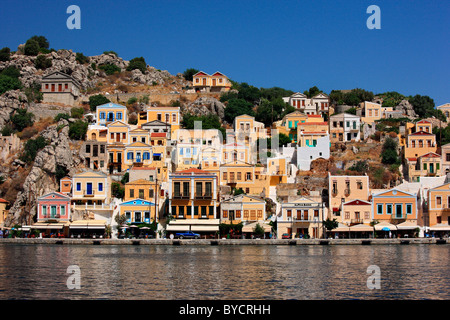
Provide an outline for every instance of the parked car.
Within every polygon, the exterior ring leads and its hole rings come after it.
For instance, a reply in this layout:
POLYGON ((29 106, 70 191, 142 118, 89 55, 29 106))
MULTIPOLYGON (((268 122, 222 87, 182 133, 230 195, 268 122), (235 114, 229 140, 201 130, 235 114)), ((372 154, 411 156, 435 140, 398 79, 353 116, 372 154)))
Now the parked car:
POLYGON ((200 238, 200 234, 197 234, 191 231, 188 231, 184 232, 176 233, 175 236, 180 239, 187 238, 193 238, 197 239, 200 238))
POLYGON ((291 237, 291 235, 287 233, 283 233, 285 234, 282 234, 282 239, 290 239, 291 237))

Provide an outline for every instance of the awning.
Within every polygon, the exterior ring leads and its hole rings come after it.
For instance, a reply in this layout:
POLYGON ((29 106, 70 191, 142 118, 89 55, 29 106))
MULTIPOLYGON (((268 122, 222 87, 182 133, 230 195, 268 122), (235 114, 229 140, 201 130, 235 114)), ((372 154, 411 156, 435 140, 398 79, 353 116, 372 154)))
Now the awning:
POLYGON ((37 223, 33 225, 29 228, 34 229, 46 230, 48 229, 59 230, 63 228, 65 224, 61 223, 37 223))
POLYGON ((105 229, 106 225, 106 221, 102 220, 79 220, 71 223, 69 227, 71 229, 105 229))
POLYGON ((264 232, 271 232, 272 228, 271 226, 261 221, 257 222, 254 222, 246 225, 242 227, 242 232, 254 232, 254 229, 258 223, 261 227, 265 228, 264 229, 264 232))
POLYGON ((416 223, 415 223, 408 221, 406 221, 397 225, 396 226, 398 230, 413 230, 419 227, 418 226, 416 223))
POLYGON ((376 224, 374 227, 376 231, 396 231, 397 229, 398 228, 394 225, 386 222, 383 222, 376 224))
POLYGON ((337 228, 331 230, 331 232, 349 232, 350 230, 351 229, 347 226, 343 224, 339 223, 337 228))
POLYGON ((153 153, 153 156, 161 156, 161 153, 153 153))
POLYGON ((202 232, 214 232, 219 231, 219 226, 204 226, 195 225, 191 226, 191 231, 202 232))
POLYGON ((429 230, 432 231, 450 231, 450 225, 446 224, 435 224, 437 225, 430 226, 429 230))
POLYGON ((362 224, 358 224, 358 225, 351 226, 349 229, 354 232, 354 231, 361 232, 372 232, 374 227, 362 224))
POLYGON ((169 225, 166 227, 166 231, 189 231, 190 227, 191 226, 177 225, 169 225))

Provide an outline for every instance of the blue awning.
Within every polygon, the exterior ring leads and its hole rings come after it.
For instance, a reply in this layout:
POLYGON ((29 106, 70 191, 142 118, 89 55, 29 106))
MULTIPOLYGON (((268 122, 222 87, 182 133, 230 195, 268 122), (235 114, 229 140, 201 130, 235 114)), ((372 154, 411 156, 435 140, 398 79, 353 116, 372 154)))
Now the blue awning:
POLYGON ((161 153, 155 153, 152 155, 157 156, 161 156, 161 153))

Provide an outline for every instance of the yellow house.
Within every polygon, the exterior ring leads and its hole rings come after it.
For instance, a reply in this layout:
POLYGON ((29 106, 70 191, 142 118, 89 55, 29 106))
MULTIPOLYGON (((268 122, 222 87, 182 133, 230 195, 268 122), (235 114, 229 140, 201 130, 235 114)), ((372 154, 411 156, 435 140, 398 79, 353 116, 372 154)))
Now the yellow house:
POLYGON ((129 143, 141 142, 146 144, 150 144, 150 134, 148 130, 146 130, 139 128, 135 128, 137 129, 129 130, 129 143))
POLYGON ((300 133, 299 131, 297 138, 297 142, 299 147, 315 147, 317 144, 317 140, 321 138, 325 137, 329 134, 328 133, 323 131, 301 131, 300 133))
POLYGON ((324 214, 324 209, 321 203, 312 199, 305 197, 300 198, 291 202, 281 204, 281 217, 277 217, 277 237, 282 238, 283 234, 288 234, 290 238, 308 237, 317 238, 321 237, 323 233, 323 227, 322 223, 325 219, 324 214))
POLYGON ((377 103, 366 101, 360 103, 361 113, 361 122, 372 124, 377 120, 381 120, 379 119, 385 118, 385 112, 393 111, 393 107, 382 107, 382 105, 377 103))
POLYGON ((116 121, 108 124, 107 145, 106 147, 108 156, 108 165, 109 173, 120 172, 124 169, 124 163, 125 145, 129 144, 129 134, 130 126, 122 121, 116 121))
POLYGON ((372 196, 373 212, 372 219, 377 221, 396 225, 406 221, 417 223, 418 215, 417 196, 411 193, 399 190, 394 188, 394 189, 387 190, 372 196))
POLYGON ((211 75, 208 74, 202 71, 200 71, 193 76, 193 85, 196 91, 217 92, 229 91, 232 85, 230 79, 222 73, 218 71, 211 75))
POLYGON ((95 171, 86 171, 73 176, 72 181, 72 196, 71 198, 72 204, 79 205, 84 205, 95 206, 96 208, 100 208, 110 204, 111 196, 111 180, 109 176, 101 172, 95 171))
POLYGON ((119 205, 120 211, 120 215, 125 215, 127 223, 136 224, 147 223, 149 224, 155 221, 155 202, 149 201, 143 199, 135 198, 136 199, 131 199, 120 204, 119 205))
MULTIPOLYGON (((431 229, 441 226, 441 229, 446 229, 446 231, 450 231, 450 183, 447 183, 440 186, 433 188, 428 191, 428 204, 429 222, 428 224, 431 229)), ((438 229, 433 231, 439 231, 438 229)))
POLYGON ((152 157, 153 159, 152 151, 152 147, 148 144, 140 142, 135 142, 125 146, 125 155, 126 155, 124 163, 125 168, 129 168, 134 165, 142 165, 147 166, 152 164, 152 157))
POLYGON ((276 127, 278 131, 278 133, 282 133, 288 136, 292 139, 293 143, 297 141, 297 133, 298 129, 297 128, 299 124, 303 124, 307 122, 308 120, 308 116, 302 112, 297 110, 284 116, 283 118, 276 127))
POLYGON ((331 219, 336 218, 339 222, 343 222, 343 218, 342 205, 351 200, 357 200, 369 201, 369 178, 367 175, 361 176, 336 176, 329 173, 328 177, 329 191, 329 218, 331 219))
POLYGON ((7 212, 6 208, 9 203, 7 200, 0 198, 0 226, 4 226, 4 224, 8 211, 7 212))
POLYGON ((198 169, 193 168, 187 170, 179 171, 169 174, 169 188, 168 192, 169 198, 169 215, 179 219, 216 219, 216 210, 218 203, 217 176, 212 173, 198 169))
POLYGON ((221 202, 220 214, 221 223, 230 224, 236 224, 240 223, 247 224, 257 221, 264 221, 266 218, 266 203, 264 199, 258 197, 241 194, 236 196, 226 199, 221 202))
POLYGON ((441 162, 442 160, 440 155, 432 152, 431 152, 416 158, 415 157, 411 158, 406 158, 408 169, 408 176, 410 182, 419 182, 421 177, 439 176, 443 175, 441 162))
POLYGON ((220 172, 221 158, 221 154, 220 150, 214 147, 210 146, 203 148, 200 163, 200 169, 216 174, 218 178, 218 183, 220 183, 220 172))
POLYGON ((89 125, 88 128, 86 135, 86 140, 90 140, 100 142, 107 142, 107 137, 108 129, 103 126, 93 125, 89 125))
POLYGON ((450 122, 450 103, 447 103, 436 107, 438 110, 442 111, 445 116, 447 120, 447 123, 450 122))
POLYGON ((406 145, 404 149, 404 158, 417 158, 423 155, 427 154, 431 152, 435 154, 437 150, 436 137, 434 134, 423 131, 417 131, 417 132, 409 134, 406 141, 406 145))
POLYGON ((236 161, 240 161, 250 163, 253 161, 250 158, 251 155, 249 151, 249 147, 243 144, 233 143, 229 143, 222 146, 222 163, 227 163, 236 161))
POLYGON ((370 223, 372 220, 372 203, 364 200, 357 199, 355 200, 351 200, 346 202, 342 204, 342 214, 340 222, 349 226, 360 224, 370 225, 370 223))
POLYGON ((110 123, 117 121, 121 121, 127 123, 128 123, 127 109, 126 106, 120 105, 113 103, 108 103, 96 107, 96 125, 106 126, 110 123))
POLYGON ((270 158, 267 158, 267 162, 265 175, 269 181, 270 186, 276 186, 282 183, 287 183, 287 168, 288 162, 285 157, 274 157, 270 158))
POLYGON ((125 184, 125 190, 124 201, 126 201, 137 198, 150 201, 156 201, 156 197, 159 195, 159 191, 160 187, 159 183, 156 183, 157 180, 151 181, 144 179, 137 179, 139 180, 130 181, 125 184))
POLYGON ((139 113, 138 120, 138 127, 140 127, 144 124, 154 121, 159 121, 163 123, 167 123, 170 127, 171 133, 172 134, 180 128, 181 119, 180 118, 180 107, 152 107, 148 106, 145 110, 139 113))
POLYGON ((239 161, 234 161, 220 165, 220 184, 229 186, 237 189, 242 188, 246 194, 256 195, 267 194, 269 193, 270 180, 263 166, 258 166, 239 161))
POLYGON ((267 132, 263 123, 256 121, 254 117, 245 114, 240 116, 239 116, 234 119, 234 125, 235 141, 240 144, 244 144, 250 146, 255 143, 258 139, 267 138, 267 132))

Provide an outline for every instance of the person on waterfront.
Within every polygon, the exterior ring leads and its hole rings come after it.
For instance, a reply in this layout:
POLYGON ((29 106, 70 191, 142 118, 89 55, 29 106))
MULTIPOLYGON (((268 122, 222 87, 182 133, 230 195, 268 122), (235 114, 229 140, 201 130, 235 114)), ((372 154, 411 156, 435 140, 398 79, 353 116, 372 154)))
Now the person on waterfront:
POLYGON ((3 232, 0 228, 0 238, 3 238, 3 232))

